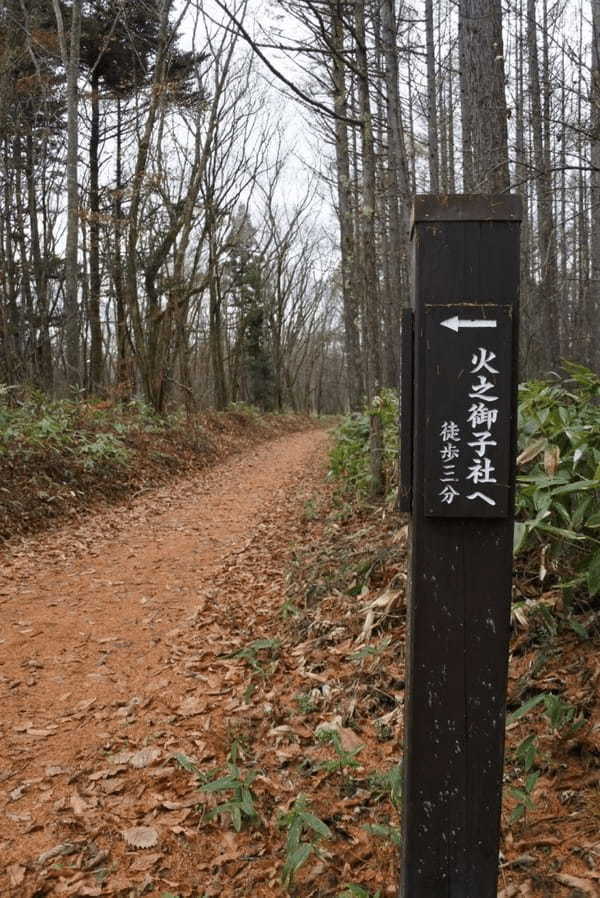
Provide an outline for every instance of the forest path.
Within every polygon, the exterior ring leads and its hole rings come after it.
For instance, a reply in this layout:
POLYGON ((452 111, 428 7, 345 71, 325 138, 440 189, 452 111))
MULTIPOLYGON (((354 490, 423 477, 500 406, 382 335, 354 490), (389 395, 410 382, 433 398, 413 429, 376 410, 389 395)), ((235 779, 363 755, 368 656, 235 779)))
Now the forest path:
MULTIPOLYGON (((270 532, 307 484, 313 488, 322 476, 327 435, 322 429, 279 438, 200 475, 8 548, 0 583, 0 894, 33 895, 28 883, 46 876, 57 856, 68 871, 69 854, 88 846, 87 864, 98 843, 89 848, 89 833, 139 822, 140 808, 118 774, 148 767, 157 756, 101 771, 102 761, 123 749, 170 743, 175 731, 171 724, 185 720, 181 735, 200 726, 210 730, 210 713, 231 691, 232 670, 224 668, 225 681, 210 664, 226 652, 234 619, 239 623, 239 613, 227 605, 228 572, 252 542, 260 547, 262 530, 268 520, 270 532), (193 627, 194 656, 185 644, 193 627), (54 859, 43 858, 44 851, 61 849, 54 859), (199 660, 208 650, 210 657, 204 666, 199 660)), ((72 870, 40 894, 118 894, 118 886, 132 885, 131 873, 107 891, 98 885, 84 887, 84 874, 72 870)), ((256 621, 256 592, 269 589, 269 570, 249 573, 245 599, 249 634, 256 621)), ((262 560, 281 571, 288 547, 284 533, 262 560)), ((181 828, 186 811, 174 824, 181 828)))

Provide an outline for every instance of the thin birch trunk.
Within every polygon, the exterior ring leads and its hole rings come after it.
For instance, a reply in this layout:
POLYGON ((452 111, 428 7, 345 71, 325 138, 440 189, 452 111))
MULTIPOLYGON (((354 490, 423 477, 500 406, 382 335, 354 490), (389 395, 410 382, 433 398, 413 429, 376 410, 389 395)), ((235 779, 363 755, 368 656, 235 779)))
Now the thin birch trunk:
MULTIPOLYGON (((544 138, 544 125, 538 51, 536 12, 536 0, 528 0, 527 9, 530 95, 531 99, 531 125, 536 178, 538 243, 539 277, 537 311, 535 327, 537 338, 540 373, 559 366, 560 356, 557 299, 556 292, 556 258, 549 148, 544 138)), ((548 75, 544 72, 544 84, 548 83, 548 75)))
POLYGON ((101 290, 100 255, 100 218, 99 173, 100 111, 100 78, 95 70, 91 79, 91 122, 89 148, 90 178, 89 200, 90 204, 89 243, 89 297, 88 310, 90 330, 90 359, 89 382, 91 393, 98 393, 103 385, 103 354, 102 331, 100 311, 101 290))
POLYGON ((592 28, 592 58, 590 104, 591 132, 590 149, 592 169, 590 183, 591 225, 591 282, 587 307, 588 337, 590 342, 588 356, 590 365, 598 372, 600 371, 600 341, 597 336, 598 323, 600 319, 600 0, 591 0, 592 28))
POLYGON ((427 109, 429 181, 430 192, 438 195, 440 191, 439 172, 438 122, 437 109, 437 97, 435 51, 433 15, 433 0, 425 0, 426 59, 427 75, 427 92, 428 102, 427 109))
POLYGON ((78 242, 79 220, 78 152, 78 76, 81 30, 82 0, 74 0, 71 11, 71 25, 70 40, 68 49, 62 13, 58 0, 53 0, 62 58, 67 76, 66 98, 67 106, 67 161, 66 165, 67 187, 67 238, 66 242, 64 304, 65 320, 65 356, 67 385, 77 389, 81 383, 80 354, 80 329, 78 295, 78 242))
POLYGON ((376 170, 373 125, 369 87, 369 76, 366 40, 365 5, 364 0, 356 0, 355 7, 356 53, 358 76, 358 93, 361 127, 360 131, 362 163, 360 233, 362 247, 363 269, 362 287, 368 337, 367 398, 371 399, 377 394, 382 382, 380 301, 376 254, 375 214, 376 208, 376 170))

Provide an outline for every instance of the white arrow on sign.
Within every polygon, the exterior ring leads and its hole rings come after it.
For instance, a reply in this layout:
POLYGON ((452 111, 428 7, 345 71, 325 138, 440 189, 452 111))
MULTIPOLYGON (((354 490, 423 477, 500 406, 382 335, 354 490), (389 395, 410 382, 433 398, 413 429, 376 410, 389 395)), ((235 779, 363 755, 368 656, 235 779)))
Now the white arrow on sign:
POLYGON ((463 328, 497 328, 497 320, 487 320, 481 319, 477 320, 465 319, 460 319, 459 316, 454 316, 441 322, 441 325, 456 332, 463 328))

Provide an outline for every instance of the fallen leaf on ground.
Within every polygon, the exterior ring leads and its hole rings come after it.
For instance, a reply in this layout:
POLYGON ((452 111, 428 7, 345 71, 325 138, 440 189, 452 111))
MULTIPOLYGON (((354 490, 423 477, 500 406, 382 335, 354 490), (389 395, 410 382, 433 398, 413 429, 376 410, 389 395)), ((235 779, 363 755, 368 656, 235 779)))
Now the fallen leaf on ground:
POLYGON ((14 802, 18 801, 24 795, 27 787, 23 785, 16 788, 9 793, 9 799, 14 802))
POLYGON ((136 858, 131 865, 130 870, 132 872, 145 872, 151 869, 163 856, 162 854, 151 854, 147 855, 142 855, 136 858))
POLYGON ((600 894, 596 885, 588 879, 586 879, 567 874, 555 874, 555 879, 561 884, 580 891, 592 898, 599 898, 600 894))
POLYGON ((360 739, 354 731, 348 728, 340 728, 338 732, 340 737, 340 743, 344 751, 349 752, 354 751, 360 748, 364 747, 364 741, 360 739))
POLYGON ((206 702, 198 696, 187 696, 181 703, 177 709, 177 714, 181 716, 188 717, 194 716, 203 713, 206 709, 206 702))
POLYGON ((70 805, 72 809, 76 816, 83 816, 85 812, 89 809, 89 805, 77 791, 73 791, 71 795, 70 801, 70 805))
POLYGON ((123 832, 123 837, 129 846, 140 849, 145 849, 153 847, 158 843, 158 831, 152 827, 141 826, 137 827, 133 827, 123 832))
POLYGON ((110 769, 103 769, 89 775, 89 780, 93 782, 114 777, 120 773, 127 769, 125 765, 119 765, 114 768, 110 769))
POLYGON ((76 843, 70 842, 65 842, 53 847, 40 855, 37 859, 36 863, 41 866, 42 866, 48 861, 60 856, 65 856, 76 853, 79 849, 79 847, 76 843))
POLYGON ((100 784, 102 791, 106 794, 116 794, 121 791, 122 791, 125 786, 125 780, 106 780, 100 784))
POLYGON ((151 747, 147 747, 133 754, 128 762, 135 768, 140 769, 149 766, 160 758, 162 753, 160 749, 151 747))
POLYGON ((15 887, 21 885, 25 879, 26 868, 21 866, 18 864, 14 864, 7 867, 7 872, 10 886, 15 887))
POLYGON ((110 758, 111 763, 117 765, 128 764, 130 760, 134 753, 130 751, 122 751, 110 758))

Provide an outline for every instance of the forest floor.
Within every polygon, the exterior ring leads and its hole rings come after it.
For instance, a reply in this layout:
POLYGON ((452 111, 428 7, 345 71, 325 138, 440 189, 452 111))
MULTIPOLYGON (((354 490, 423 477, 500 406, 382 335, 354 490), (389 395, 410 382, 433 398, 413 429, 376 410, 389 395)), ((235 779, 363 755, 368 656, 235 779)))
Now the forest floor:
POLYGON ((43 530, 55 523, 88 515, 91 509, 128 500, 183 475, 197 473, 236 453, 246 451, 258 443, 288 433, 324 425, 319 419, 297 414, 261 414, 249 407, 159 418, 143 405, 108 401, 43 403, 26 398, 12 406, 0 403, 0 542, 43 530))
MULTIPOLYGON (((325 479, 327 432, 313 429, 266 442, 201 473, 152 489, 130 500, 6 544, 0 598, 0 894, 20 898, 59 896, 280 898, 288 893, 302 898, 347 895, 394 895, 402 735, 405 556, 405 521, 383 508, 356 511, 344 503, 325 479)), ((525 628, 513 640, 509 702, 514 709, 530 696, 551 688, 563 696, 565 707, 588 708, 585 725, 575 728, 566 710, 551 730, 537 707, 509 727, 507 780, 517 785, 514 750, 531 734, 537 754, 529 768, 541 771, 524 818, 510 824, 516 798, 506 797, 500 885, 502 898, 576 898, 599 895, 600 789, 597 700, 600 664, 592 643, 573 631, 541 641, 525 628)))

